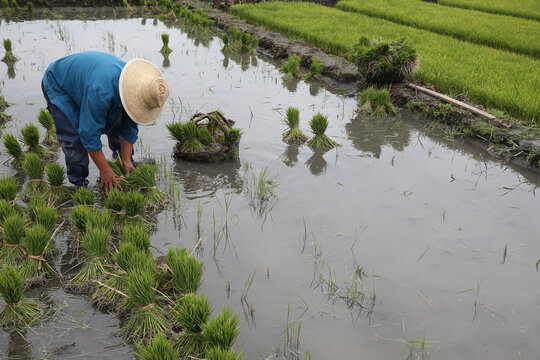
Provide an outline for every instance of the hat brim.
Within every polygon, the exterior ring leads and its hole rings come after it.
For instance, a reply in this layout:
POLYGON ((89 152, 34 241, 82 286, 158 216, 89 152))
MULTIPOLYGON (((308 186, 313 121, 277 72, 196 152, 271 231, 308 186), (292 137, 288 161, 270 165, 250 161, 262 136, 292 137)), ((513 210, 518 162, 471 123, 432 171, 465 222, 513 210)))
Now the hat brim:
POLYGON ((165 104, 152 109, 148 108, 140 96, 142 89, 140 79, 142 75, 153 75, 157 77, 163 77, 160 69, 150 62, 144 59, 139 58, 135 58, 126 63, 122 70, 119 80, 119 93, 122 104, 129 117, 136 123, 140 125, 149 125, 154 123, 162 112, 165 104))

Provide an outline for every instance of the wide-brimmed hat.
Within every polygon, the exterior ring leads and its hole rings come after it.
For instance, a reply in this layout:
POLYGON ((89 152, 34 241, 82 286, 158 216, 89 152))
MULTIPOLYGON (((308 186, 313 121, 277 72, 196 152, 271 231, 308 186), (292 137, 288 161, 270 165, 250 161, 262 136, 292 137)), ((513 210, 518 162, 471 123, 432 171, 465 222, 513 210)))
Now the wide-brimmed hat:
POLYGON ((141 125, 149 125, 155 122, 163 110, 169 91, 168 85, 159 68, 150 62, 140 58, 135 58, 126 63, 120 75, 119 82, 119 92, 122 104, 126 112, 133 121, 141 125))

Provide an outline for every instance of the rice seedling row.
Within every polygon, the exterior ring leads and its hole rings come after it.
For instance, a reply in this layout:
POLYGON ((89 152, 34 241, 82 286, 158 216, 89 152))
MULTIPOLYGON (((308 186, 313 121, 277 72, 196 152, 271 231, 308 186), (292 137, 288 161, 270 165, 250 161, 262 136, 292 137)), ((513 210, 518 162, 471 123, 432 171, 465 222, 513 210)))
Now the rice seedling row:
POLYGON ((535 123, 540 119, 540 106, 538 102, 538 84, 540 80, 539 61, 526 56, 463 42, 453 38, 359 14, 345 12, 310 3, 284 3, 273 2, 253 5, 236 5, 230 8, 233 14, 252 22, 289 35, 300 38, 331 53, 346 56, 354 52, 354 46, 362 35, 372 39, 385 39, 391 41, 405 37, 419 51, 420 65, 413 79, 420 82, 435 85, 440 91, 465 93, 474 101, 483 105, 504 110, 516 117, 535 123))
POLYGON ((535 0, 524 0, 516 2, 505 0, 439 0, 438 3, 442 5, 468 9, 472 9, 488 13, 507 15, 540 21, 540 10, 538 6, 538 2, 535 0))
POLYGON ((492 14, 479 13, 475 11, 442 6, 436 4, 414 0, 399 1, 395 0, 378 0, 374 1, 358 0, 344 0, 337 3, 336 8, 346 11, 355 12, 374 17, 385 19, 393 22, 418 28, 470 42, 489 46, 531 56, 535 58, 540 58, 540 44, 537 40, 540 36, 540 22, 535 21, 492 14))

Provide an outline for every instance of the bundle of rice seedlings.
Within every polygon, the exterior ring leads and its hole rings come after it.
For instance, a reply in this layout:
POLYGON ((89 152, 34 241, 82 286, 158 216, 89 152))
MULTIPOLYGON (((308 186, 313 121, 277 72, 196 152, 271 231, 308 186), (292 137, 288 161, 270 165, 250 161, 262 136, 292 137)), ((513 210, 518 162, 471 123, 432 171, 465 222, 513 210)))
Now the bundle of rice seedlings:
POLYGON ((199 296, 191 295, 183 298, 174 305, 171 312, 171 318, 174 323, 182 326, 183 330, 174 345, 176 349, 181 349, 185 357, 199 357, 204 356, 206 349, 206 344, 202 337, 203 326, 206 324, 211 315, 212 311, 208 298, 203 295, 199 296))
POLYGON ((38 155, 30 153, 25 155, 25 158, 23 164, 23 168, 29 179, 25 189, 24 194, 30 198, 42 196, 46 193, 48 189, 47 184, 43 181, 44 169, 44 164, 38 155))
POLYGON ((224 307, 221 313, 215 317, 211 319, 205 324, 203 326, 202 336, 208 348, 218 348, 225 351, 230 350, 236 341, 239 333, 238 325, 239 325, 239 313, 233 313, 229 307, 224 307))
POLYGON ((87 187, 83 186, 81 186, 76 190, 72 197, 74 201, 75 205, 94 205, 95 201, 95 195, 93 191, 87 187))
POLYGON ((122 228, 122 240, 127 243, 131 243, 139 250, 145 253, 148 252, 150 245, 150 235, 145 227, 141 225, 133 224, 128 224, 122 228))
POLYGON ((283 135, 283 140, 287 143, 303 144, 308 138, 299 128, 299 110, 294 107, 288 107, 286 111, 286 118, 284 122, 289 128, 285 131, 283 135))
POLYGON ((294 54, 290 56, 285 64, 283 64, 281 70, 286 74, 291 77, 296 78, 300 76, 300 74, 299 65, 301 60, 299 56, 294 54))
POLYGON ((80 242, 86 262, 76 275, 70 280, 70 284, 83 284, 91 280, 97 280, 101 279, 106 271, 105 266, 109 251, 108 244, 110 232, 104 229, 94 228, 88 228, 85 234, 80 237, 80 242))
POLYGON ((88 206, 77 206, 71 211, 70 216, 73 224, 77 230, 81 233, 87 232, 86 231, 88 219, 92 214, 93 210, 88 206))
POLYGON ((21 274, 16 268, 9 266, 0 271, 0 292, 5 302, 5 308, 0 314, 0 326, 26 326, 31 324, 39 318, 40 314, 36 303, 30 302, 23 297, 23 291, 24 289, 21 274))
POLYGON ((46 174, 50 188, 50 194, 60 202, 64 202, 71 198, 72 192, 69 188, 63 185, 66 178, 66 168, 56 163, 48 163, 46 169, 46 174))
POLYGON ((14 55, 12 52, 12 43, 10 39, 4 39, 3 41, 3 45, 5 50, 5 54, 3 58, 2 59, 3 62, 10 63, 16 62, 18 59, 14 55))
POLYGON ((240 355, 237 355, 235 351, 231 349, 232 350, 223 350, 217 347, 214 347, 207 351, 205 360, 240 360, 242 359, 240 355))
POLYGON ((90 212, 86 218, 86 231, 92 228, 102 229, 110 233, 114 230, 115 220, 113 216, 108 210, 104 209, 95 208, 91 208, 90 212))
POLYGON ((34 3, 29 1, 27 3, 27 11, 32 12, 33 12, 34 8, 34 3))
POLYGON ((125 201, 123 192, 116 188, 112 188, 109 192, 107 196, 107 198, 104 204, 106 208, 110 209, 111 210, 116 213, 121 212, 124 207, 124 203, 125 201))
POLYGON ((38 278, 46 276, 53 272, 52 268, 45 257, 45 254, 50 251, 52 240, 50 233, 46 229, 39 225, 37 225, 26 232, 26 243, 27 257, 20 265, 20 271, 24 278, 38 278))
POLYGON ((55 144, 58 142, 55 129, 55 125, 54 120, 52 116, 49 111, 45 109, 41 109, 38 118, 38 122, 45 128, 46 132, 43 142, 44 144, 51 145, 55 144))
POLYGON ((309 78, 313 77, 322 72, 324 66, 320 61, 320 60, 316 58, 312 58, 312 61, 310 65, 310 73, 308 74, 308 78, 309 78))
POLYGON ((112 161, 108 161, 108 164, 116 175, 120 177, 122 177, 125 175, 124 170, 120 157, 119 157, 112 161))
POLYGON ((172 48, 171 50, 168 45, 169 41, 169 34, 165 33, 161 34, 163 45, 160 51, 163 54, 169 54, 172 52, 172 48))
POLYGON ((146 224, 145 220, 144 220, 140 214, 141 211, 146 202, 146 196, 139 191, 129 191, 125 194, 124 201, 124 217, 120 220, 124 225, 133 224, 135 225, 140 224, 146 224))
POLYGON ((4 199, 0 199, 0 224, 1 224, 9 217, 16 214, 16 210, 15 210, 10 202, 4 199))
POLYGON ((386 84, 402 82, 417 69, 419 63, 416 50, 412 47, 403 39, 391 42, 383 41, 371 41, 363 36, 355 47, 358 56, 356 62, 357 62, 358 70, 363 76, 368 83, 379 84, 386 84))
POLYGON ((205 127, 200 127, 202 128, 198 129, 198 135, 197 133, 198 138, 203 145, 207 145, 213 141, 213 138, 211 132, 205 127))
POLYGON ((197 139, 197 126, 194 121, 187 121, 183 126, 183 133, 184 141, 181 148, 181 152, 192 153, 196 153, 201 151, 206 147, 197 139))
POLYGON ((156 174, 157 166, 143 163, 138 165, 124 180, 126 190, 141 190, 146 196, 147 204, 153 207, 161 207, 168 202, 168 195, 159 189, 158 189, 156 181, 156 174))
POLYGON ((182 248, 181 249, 169 250, 167 260, 167 265, 170 271, 172 279, 172 286, 176 295, 184 295, 194 293, 196 293, 201 285, 203 272, 203 262, 195 257, 189 254, 186 249, 182 248))
POLYGON ((228 130, 228 141, 230 144, 234 144, 238 142, 240 140, 242 133, 240 129, 234 128, 232 128, 228 130))
POLYGON ((123 328, 128 338, 135 338, 150 339, 164 331, 167 326, 167 321, 159 307, 155 305, 156 300, 156 296, 154 288, 154 277, 153 272, 143 269, 134 269, 127 274, 126 281, 126 287, 129 298, 126 299, 126 306, 133 311, 132 315, 123 328))
POLYGON ((176 360, 178 357, 178 355, 171 344, 163 334, 159 334, 161 335, 156 336, 152 342, 152 343, 146 345, 142 343, 137 344, 136 354, 140 360, 176 360))
POLYGON ((15 167, 19 167, 23 164, 24 156, 20 143, 14 135, 9 133, 4 135, 4 146, 9 154, 13 157, 12 165, 15 167))
POLYGON ((316 113, 310 122, 310 126, 315 136, 309 140, 308 145, 313 148, 332 148, 340 145, 336 142, 332 140, 324 134, 326 130, 328 125, 328 121, 326 116, 325 116, 320 113, 316 113))
POLYGON ((25 231, 27 224, 21 216, 17 214, 9 215, 2 224, 2 246, 0 249, 0 258, 7 264, 15 264, 24 258, 25 252, 21 244, 22 240, 25 235, 25 231))
POLYGON ((8 200, 9 201, 13 201, 15 198, 17 194, 18 190, 18 185, 16 181, 13 177, 9 176, 2 176, 0 179, 0 199, 8 200))
POLYGON ((359 93, 358 103, 359 107, 359 111, 368 113, 377 117, 382 117, 390 115, 392 116, 397 114, 397 109, 391 102, 390 95, 388 89, 384 88, 379 90, 373 87, 369 87, 359 93))
POLYGON ((38 225, 40 225, 48 231, 52 233, 55 227, 57 221, 58 215, 57 211, 54 207, 48 206, 39 206, 31 211, 31 219, 38 225))
POLYGON ((184 133, 183 129, 184 127, 184 123, 180 122, 172 122, 174 123, 170 123, 166 124, 167 130, 169 131, 170 137, 170 138, 179 142, 183 142, 184 140, 184 133))
POLYGON ((36 154, 38 155, 50 157, 53 153, 51 151, 46 149, 40 145, 40 136, 38 128, 34 124, 30 123, 25 126, 21 129, 21 139, 23 143, 27 146, 27 152, 36 154))

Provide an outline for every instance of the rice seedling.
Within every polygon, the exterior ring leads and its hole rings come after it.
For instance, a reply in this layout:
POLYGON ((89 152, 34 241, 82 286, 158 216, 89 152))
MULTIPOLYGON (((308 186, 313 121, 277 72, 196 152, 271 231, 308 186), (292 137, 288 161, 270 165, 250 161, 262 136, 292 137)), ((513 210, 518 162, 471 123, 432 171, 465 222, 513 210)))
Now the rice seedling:
POLYGON ((72 223, 79 232, 82 233, 86 232, 87 224, 87 220, 92 214, 92 209, 88 206, 77 206, 71 211, 70 216, 72 223))
POLYGON ((320 113, 316 113, 310 122, 310 126, 315 136, 309 140, 308 145, 313 148, 332 148, 340 145, 334 141, 324 134, 326 130, 328 125, 328 121, 326 116, 325 116, 320 113))
POLYGON ((152 343, 148 344, 141 343, 137 344, 136 354, 140 360, 176 360, 178 357, 178 355, 171 344, 163 334, 159 334, 153 339, 152 343))
POLYGON ((229 350, 223 350, 217 347, 212 347, 214 348, 209 349, 206 354, 206 360, 240 360, 242 359, 240 355, 237 355, 235 351, 231 349, 229 350))
POLYGON ((10 39, 4 39, 3 42, 5 53, 4 57, 2 59, 3 62, 10 63, 16 62, 18 60, 16 56, 12 53, 12 43, 10 39))
POLYGON ((36 303, 31 302, 24 298, 23 293, 24 290, 22 278, 20 272, 14 267, 8 266, 1 270, 0 271, 0 292, 5 302, 4 310, 0 314, 0 326, 27 326, 35 322, 40 317, 40 313, 36 303))
POLYGON ((92 208, 86 219, 86 230, 93 228, 102 229, 110 233, 114 230, 115 220, 112 214, 106 209, 92 208))
POLYGON ((25 189, 24 194, 28 197, 38 197, 43 195, 47 192, 48 188, 47 184, 43 181, 44 169, 44 164, 38 155, 30 153, 25 155, 23 164, 23 168, 25 172, 29 179, 25 189))
POLYGON ((27 11, 32 12, 33 12, 34 8, 34 3, 29 1, 30 2, 25 3, 27 4, 27 11))
POLYGON ((202 151, 205 147, 199 140, 197 137, 197 127, 194 121, 189 121, 183 124, 183 133, 184 141, 182 145, 182 151, 188 153, 196 153, 202 151))
POLYGON ((534 0, 521 0, 517 8, 514 3, 503 0, 439 0, 438 3, 442 5, 456 7, 466 9, 472 9, 488 13, 513 16, 540 21, 540 9, 538 9, 538 3, 534 0))
POLYGON ((17 182, 13 177, 9 176, 2 176, 0 179, 0 199, 3 199, 9 201, 13 201, 16 197, 18 190, 18 186, 17 182))
POLYGON ((88 206, 94 205, 95 201, 95 195, 93 191, 87 187, 83 186, 79 187, 78 187, 74 194, 72 196, 75 205, 90 205, 88 206))
POLYGON ((391 102, 390 96, 389 92, 387 88, 377 89, 373 87, 369 87, 359 93, 358 103, 359 107, 359 111, 368 113, 377 117, 391 116, 395 116, 397 113, 397 109, 391 102))
POLYGON ((111 210, 116 213, 117 213, 121 212, 124 207, 125 201, 123 192, 116 188, 112 188, 107 195, 107 198, 104 203, 105 207, 111 210))
POLYGON ((238 142, 240 140, 242 133, 240 129, 232 128, 228 130, 228 141, 230 144, 234 144, 238 142))
POLYGON ((159 307, 155 305, 156 300, 156 296, 154 288, 154 276, 152 271, 141 269, 134 269, 127 274, 126 281, 126 287, 129 298, 126 299, 126 306, 134 312, 126 323, 123 328, 128 338, 132 338, 151 339, 165 330, 167 326, 167 321, 159 307))
POLYGON ((184 140, 184 130, 183 132, 184 124, 181 122, 172 122, 174 123, 170 123, 166 124, 166 127, 169 132, 170 136, 170 138, 179 142, 183 142, 184 140))
POLYGON ((243 32, 234 25, 228 28, 227 33, 222 34, 222 39, 224 43, 223 52, 229 52, 250 53, 255 52, 259 42, 259 39, 255 36, 243 32))
POLYGON ((135 225, 143 225, 147 223, 140 214, 140 213, 147 200, 145 195, 139 191, 128 191, 124 197, 124 212, 121 217, 120 222, 124 225, 132 224, 135 225))
POLYGON ((52 116, 49 111, 45 109, 41 109, 38 118, 38 122, 45 128, 46 132, 43 142, 48 145, 52 145, 58 142, 55 129, 55 125, 54 120, 52 116))
POLYGON ((125 175, 123 166, 120 158, 117 158, 113 161, 108 161, 108 164, 116 175, 120 177, 122 177, 125 175))
POLYGON ((173 51, 169 48, 168 44, 169 42, 169 34, 165 33, 161 34, 163 45, 160 51, 163 54, 169 54, 173 51))
POLYGON ((19 167, 23 164, 24 156, 21 146, 19 142, 13 134, 4 134, 4 140, 3 138, 4 146, 13 159, 12 164, 15 167, 19 167))
POLYGON ((54 230, 58 217, 58 213, 54 207, 46 206, 39 206, 31 210, 31 219, 36 223, 34 224, 40 225, 50 233, 54 230))
POLYGON ((16 10, 19 10, 20 8, 18 4, 17 0, 11 0, 11 7, 16 10))
POLYGON ((283 64, 281 69, 284 73, 293 78, 298 78, 301 74, 299 69, 299 65, 301 60, 299 56, 295 54, 290 56, 285 64, 283 64))
POLYGON ((49 275, 54 272, 51 266, 47 261, 45 254, 50 251, 51 244, 52 240, 51 235, 46 229, 39 225, 35 225, 32 229, 26 231, 26 244, 27 258, 23 260, 19 268, 24 278, 37 278, 49 275))
POLYGON ((170 270, 170 274, 172 279, 172 286, 176 294, 181 295, 196 293, 201 285, 203 272, 203 262, 195 257, 189 254, 186 249, 182 248, 177 250, 170 249, 167 258, 167 265, 170 270))
POLYGON ((283 141, 287 143, 291 143, 300 144, 304 143, 308 138, 299 128, 299 110, 294 107, 288 107, 286 111, 286 117, 284 122, 289 128, 283 133, 283 141))
POLYGON ((206 127, 203 127, 198 130, 197 136, 201 143, 206 146, 214 140, 211 133, 210 132, 206 127))
POLYGON ((93 228, 88 227, 87 232, 80 237, 80 242, 86 262, 74 277, 70 280, 69 284, 83 284, 89 281, 101 279, 106 271, 106 263, 109 252, 108 245, 110 234, 110 232, 104 229, 93 228))
POLYGON ((139 250, 145 253, 147 253, 150 247, 150 235, 145 227, 141 225, 133 224, 127 224, 122 229, 122 240, 127 243, 131 243, 139 250))
POLYGON ((24 258, 25 253, 21 243, 25 235, 25 229, 27 225, 24 219, 19 214, 12 214, 5 219, 2 223, 2 245, 0 249, 0 258, 7 264, 15 264, 24 258))
POLYGON ((9 217, 18 213, 16 211, 10 202, 4 199, 0 199, 0 224, 1 224, 9 217))
POLYGON ((9 4, 9 0, 2 0, 2 6, 3 8, 8 9, 10 8, 9 4))
POLYGON ((138 165, 123 182, 125 190, 138 190, 145 194, 146 198, 146 204, 153 207, 163 207, 169 200, 168 195, 157 187, 156 176, 157 166, 143 163, 138 165))
POLYGON ((63 185, 63 184, 66 179, 66 168, 56 163, 48 163, 46 169, 46 174, 47 178, 50 188, 50 195, 58 201, 62 203, 66 201, 71 198, 72 193, 71 189, 63 185))
POLYGON ((239 324, 239 313, 233 313, 229 307, 224 307, 221 313, 208 321, 202 328, 202 337, 208 348, 218 348, 222 350, 229 350, 233 346, 237 339, 239 332, 238 326, 239 324))
POLYGON ((38 127, 31 123, 24 126, 21 130, 21 139, 23 143, 27 146, 27 152, 37 154, 37 155, 50 157, 53 153, 49 150, 45 149, 44 147, 40 145, 40 136, 38 127))
POLYGON ((199 296, 189 295, 176 302, 171 312, 171 318, 173 323, 181 325, 183 329, 173 347, 181 350, 186 357, 199 357, 204 356, 207 347, 202 336, 203 328, 211 316, 212 310, 208 298, 203 295, 199 296))

